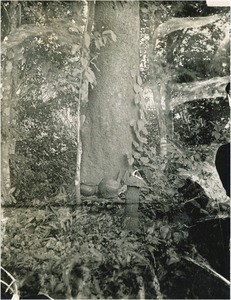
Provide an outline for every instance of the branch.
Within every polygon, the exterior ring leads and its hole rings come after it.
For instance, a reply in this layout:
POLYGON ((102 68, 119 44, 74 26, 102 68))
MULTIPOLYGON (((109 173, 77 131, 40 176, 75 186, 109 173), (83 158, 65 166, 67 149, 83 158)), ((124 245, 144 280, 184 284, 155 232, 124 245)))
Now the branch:
POLYGON ((154 40, 155 40, 165 35, 167 35, 173 32, 178 30, 182 30, 188 28, 195 28, 207 25, 216 21, 222 17, 222 15, 216 14, 214 15, 205 17, 185 18, 174 18, 170 19, 164 23, 160 24, 157 28, 154 33, 154 40))
POLYGON ((228 83, 230 79, 229 76, 225 76, 227 77, 217 77, 210 79, 201 81, 197 81, 188 83, 174 84, 171 87, 171 109, 175 108, 178 105, 182 104, 186 102, 209 98, 225 97, 225 87, 227 83, 228 83))

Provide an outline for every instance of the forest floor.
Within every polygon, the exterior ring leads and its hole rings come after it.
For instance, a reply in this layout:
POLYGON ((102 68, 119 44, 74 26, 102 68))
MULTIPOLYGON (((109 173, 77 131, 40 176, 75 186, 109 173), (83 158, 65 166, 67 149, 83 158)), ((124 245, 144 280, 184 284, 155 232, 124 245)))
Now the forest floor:
POLYGON ((189 299, 218 298, 229 299, 229 292, 228 281, 213 268, 219 266, 223 263, 227 265, 227 261, 221 263, 218 256, 223 255, 220 248, 227 252, 226 237, 222 236, 229 225, 229 200, 216 192, 217 186, 213 184, 213 200, 210 206, 212 214, 205 219, 216 229, 216 234, 223 239, 217 239, 212 233, 211 238, 215 244, 203 244, 202 250, 206 248, 205 254, 217 246, 217 250, 212 255, 214 259, 212 264, 199 253, 196 243, 190 236, 190 228, 201 222, 193 223, 185 213, 183 207, 184 199, 178 192, 170 198, 165 198, 146 190, 141 192, 138 213, 138 227, 134 230, 127 230, 126 207, 123 194, 120 199, 122 203, 114 203, 110 200, 104 199, 99 199, 95 196, 82 198, 82 205, 78 207, 74 206, 49 204, 45 206, 21 208, 7 207, 2 210, 3 216, 2 221, 3 227, 2 264, 16 279, 22 296, 27 296, 32 292, 42 290, 56 299, 68 299, 72 297, 94 299, 189 299), (222 209, 214 210, 217 205, 217 196, 224 205, 222 209), (192 274, 196 274, 192 281, 192 274))
POLYGON ((36 199, 30 202, 2 207, 2 266, 14 276, 22 298, 41 291, 47 293, 55 299, 166 299, 229 299, 229 239, 230 235, 229 200, 224 191, 213 164, 207 160, 198 164, 193 170, 180 169, 179 174, 182 180, 172 186, 165 174, 156 173, 153 183, 141 190, 137 215, 127 218, 125 194, 121 193, 117 200, 100 199, 96 196, 82 197, 82 203, 79 207, 70 202, 65 190, 61 187, 59 193, 51 199, 36 199), (206 208, 208 214, 193 220, 185 211, 185 196, 178 191, 179 182, 183 183, 188 177, 201 185, 210 200, 206 208))

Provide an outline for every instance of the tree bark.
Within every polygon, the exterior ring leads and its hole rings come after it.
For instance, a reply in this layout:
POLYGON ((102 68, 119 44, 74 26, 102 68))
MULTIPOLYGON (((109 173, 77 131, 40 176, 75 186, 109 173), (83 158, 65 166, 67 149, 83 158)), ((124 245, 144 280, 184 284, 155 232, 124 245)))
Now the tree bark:
POLYGON ((82 129, 82 135, 83 151, 81 173, 81 181, 90 184, 98 184, 104 177, 116 179, 119 172, 124 173, 129 166, 127 161, 126 154, 132 153, 132 145, 133 135, 130 124, 132 119, 138 120, 137 108, 134 102, 134 92, 133 88, 134 80, 131 76, 131 71, 135 70, 138 76, 139 64, 139 2, 137 1, 124 3, 123 6, 118 3, 114 6, 112 1, 96 2, 95 13, 95 29, 99 32, 110 29, 117 35, 117 41, 107 45, 100 50, 100 54, 97 61, 97 65, 100 71, 95 71, 97 84, 95 88, 89 92, 89 100, 86 111, 86 119, 82 129))

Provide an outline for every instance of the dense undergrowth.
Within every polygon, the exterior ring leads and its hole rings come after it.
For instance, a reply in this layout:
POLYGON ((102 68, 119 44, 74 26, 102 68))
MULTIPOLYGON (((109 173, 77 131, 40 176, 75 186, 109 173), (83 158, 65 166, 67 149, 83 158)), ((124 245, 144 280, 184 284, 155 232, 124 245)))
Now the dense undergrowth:
MULTIPOLYGON (((191 221, 184 211, 185 198, 177 191, 189 175, 212 187, 213 198, 207 207, 209 214, 217 214, 220 210, 216 197, 217 184, 210 169, 203 169, 204 163, 202 157, 208 149, 201 147, 196 151, 190 148, 182 152, 173 145, 168 160, 158 157, 152 147, 144 147, 137 158, 134 167, 138 169, 147 182, 147 186, 143 188, 140 195, 139 212, 139 228, 133 232, 126 230, 125 195, 120 193, 120 204, 104 199, 99 199, 95 196, 83 198, 81 207, 77 207, 74 200, 70 194, 71 190, 62 185, 53 197, 41 199, 37 198, 21 201, 3 209, 4 216, 3 225, 4 233, 2 247, 2 265, 16 278, 22 296, 26 296, 32 292, 41 290, 49 294, 56 299, 86 298, 91 299, 103 298, 114 299, 130 298, 143 299, 191 299, 199 298, 198 286, 205 284, 205 278, 201 283, 199 277, 193 287, 190 277, 192 270, 188 266, 187 259, 192 259, 196 262, 204 262, 189 237, 189 229, 191 221)), ((219 201, 227 202, 226 197, 219 196, 219 201)), ((205 156, 208 164, 212 155, 210 154, 205 156)), ((228 210, 228 204, 223 211, 228 210)), ((209 294, 212 299, 214 294, 209 294)))
MULTIPOLYGON (((68 293, 74 296, 79 293, 88 298, 139 298, 143 297, 150 298, 162 297, 164 293, 160 286, 160 279, 167 274, 168 266, 180 260, 180 256, 184 251, 188 252, 186 240, 187 234, 184 224, 176 223, 171 225, 166 217, 157 219, 155 213, 149 214, 156 209, 150 205, 148 209, 143 206, 140 215, 140 228, 136 233, 127 232, 124 228, 124 210, 123 205, 115 205, 105 201, 98 203, 91 200, 85 200, 82 208, 76 209, 50 206, 45 209, 32 209, 6 210, 5 215, 9 218, 6 227, 2 257, 3 265, 18 279, 26 282, 30 280, 38 289, 38 282, 33 282, 33 274, 39 274, 39 279, 42 289, 57 298, 68 298, 68 293)), ((27 292, 24 283, 21 290, 22 295, 27 292)))
MULTIPOLYGON (((197 297, 191 283, 187 268, 178 268, 181 264, 185 265, 185 258, 193 259, 199 262, 203 261, 188 237, 188 231, 190 220, 185 213, 183 208, 184 198, 173 188, 169 190, 160 185, 158 190, 153 183, 143 190, 140 197, 139 214, 139 228, 133 232, 126 230, 124 195, 121 193, 121 205, 105 199, 99 199, 95 196, 82 199, 82 207, 72 205, 60 206, 60 199, 67 197, 64 193, 48 205, 36 206, 36 202, 31 203, 31 207, 14 209, 10 207, 4 209, 4 237, 2 247, 2 265, 18 280, 18 284, 22 297, 33 291, 43 290, 56 299, 84 298, 93 299, 120 299, 124 298, 149 299, 193 298, 197 297)), ((160 172, 158 176, 160 182, 160 172)))

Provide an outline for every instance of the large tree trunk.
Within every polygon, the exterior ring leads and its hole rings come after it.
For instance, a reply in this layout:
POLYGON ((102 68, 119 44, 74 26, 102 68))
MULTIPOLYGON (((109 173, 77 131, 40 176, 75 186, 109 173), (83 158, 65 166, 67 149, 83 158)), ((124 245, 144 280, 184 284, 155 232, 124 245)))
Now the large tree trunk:
POLYGON ((89 102, 86 111, 86 119, 82 129, 82 136, 83 150, 81 174, 81 181, 90 184, 98 184, 102 178, 107 177, 116 179, 118 172, 125 172, 129 166, 127 161, 126 154, 131 154, 133 135, 130 124, 131 120, 138 119, 137 108, 134 102, 134 92, 133 88, 134 80, 131 76, 131 71, 135 70, 138 75, 139 69, 139 2, 137 1, 122 4, 109 1, 96 2, 95 15, 95 29, 100 32, 109 29, 113 31, 117 37, 117 41, 108 45, 100 50, 100 54, 96 64, 101 71, 95 71, 97 86, 89 92, 89 102))

